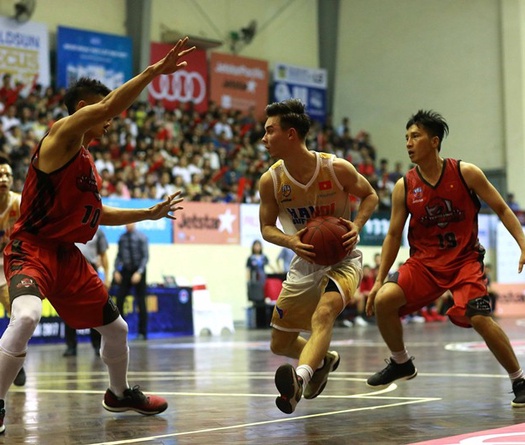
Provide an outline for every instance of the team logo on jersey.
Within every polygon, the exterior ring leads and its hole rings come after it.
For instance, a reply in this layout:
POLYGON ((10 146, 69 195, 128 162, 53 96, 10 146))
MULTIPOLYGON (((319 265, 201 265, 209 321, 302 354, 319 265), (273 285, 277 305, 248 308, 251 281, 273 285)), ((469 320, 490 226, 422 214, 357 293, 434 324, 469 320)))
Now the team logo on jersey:
POLYGON ((417 187, 412 190, 412 193, 414 201, 415 203, 415 200, 419 200, 422 199, 423 191, 422 187, 417 187))
POLYGON ((423 201, 423 188, 421 187, 417 187, 412 190, 412 204, 415 204, 423 201))
POLYGON ((92 192, 95 196, 98 201, 102 201, 99 193, 98 186, 93 170, 91 169, 89 176, 85 175, 78 176, 76 182, 77 187, 80 191, 85 192, 92 192))
POLYGON ((281 193, 283 197, 288 197, 291 193, 291 186, 288 184, 284 184, 281 189, 281 193))
POLYGON ((276 305, 275 307, 279 317, 281 319, 283 318, 286 312, 282 309, 276 305))
POLYGON ((322 190, 327 190, 332 189, 332 182, 329 180, 325 181, 318 182, 319 190, 324 191, 322 190))
POLYGON ((24 277, 26 278, 22 278, 18 284, 15 286, 18 288, 25 288, 34 287, 35 285, 35 283, 33 279, 28 277, 24 277))
POLYGON ((447 227, 448 223, 462 221, 465 217, 462 211, 454 208, 451 201, 447 199, 435 198, 426 205, 425 208, 427 214, 420 219, 421 224, 426 227, 437 226, 441 228, 447 227))

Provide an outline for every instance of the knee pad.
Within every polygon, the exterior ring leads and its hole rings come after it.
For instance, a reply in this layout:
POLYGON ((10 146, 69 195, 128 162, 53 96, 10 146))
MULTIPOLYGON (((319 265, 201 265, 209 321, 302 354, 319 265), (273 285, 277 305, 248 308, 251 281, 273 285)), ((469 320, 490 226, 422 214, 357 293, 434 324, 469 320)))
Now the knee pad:
POLYGON ((31 295, 23 295, 18 297, 13 301, 11 319, 9 324, 0 341, 0 348, 7 353, 16 356, 26 353, 27 345, 40 319, 42 311, 42 303, 39 297, 31 295))
POLYGON ((479 315, 488 316, 490 315, 492 311, 489 296, 483 296, 469 301, 467 305, 466 312, 466 316, 470 318, 475 315, 479 315))

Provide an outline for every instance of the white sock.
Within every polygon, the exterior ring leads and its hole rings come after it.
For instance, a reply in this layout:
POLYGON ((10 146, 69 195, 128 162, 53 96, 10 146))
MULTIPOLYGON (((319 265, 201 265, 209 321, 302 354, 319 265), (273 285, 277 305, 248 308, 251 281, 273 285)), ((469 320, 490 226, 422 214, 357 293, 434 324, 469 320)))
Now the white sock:
POLYGON ((394 359, 395 363, 400 364, 407 363, 410 359, 410 357, 406 349, 406 347, 403 351, 395 352, 391 351, 392 358, 394 359))
POLYGON ((303 382, 303 389, 308 384, 312 377, 314 372, 312 368, 310 366, 306 365, 301 365, 297 367, 296 372, 297 375, 302 378, 303 382))
POLYGON ((524 373, 521 367, 519 370, 513 373, 509 373, 509 377, 511 381, 512 382, 513 382, 518 379, 523 378, 524 378, 524 373))

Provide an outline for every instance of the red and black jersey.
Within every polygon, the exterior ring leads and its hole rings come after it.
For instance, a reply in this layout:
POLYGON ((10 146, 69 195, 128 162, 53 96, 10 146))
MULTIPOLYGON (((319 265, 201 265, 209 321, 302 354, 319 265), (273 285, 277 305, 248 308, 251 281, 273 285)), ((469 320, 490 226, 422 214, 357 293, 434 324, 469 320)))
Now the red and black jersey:
POLYGON ((69 162, 59 169, 51 173, 45 173, 34 167, 40 151, 40 145, 32 158, 22 193, 21 204, 21 216, 15 225, 11 235, 12 239, 21 239, 28 238, 48 243, 85 243, 92 239, 98 227, 102 208, 101 198, 99 191, 101 180, 96 170, 92 156, 86 148, 82 147, 79 151, 69 162))
POLYGON ((410 170, 404 177, 406 206, 410 215, 408 238, 410 246, 410 255, 413 259, 421 261, 426 267, 433 271, 447 273, 456 271, 461 268, 462 263, 477 258, 484 249, 478 242, 478 214, 480 207, 480 202, 476 194, 469 189, 462 176, 460 169, 460 161, 453 159, 445 159, 441 176, 436 185, 432 186, 421 176, 417 167, 410 170))

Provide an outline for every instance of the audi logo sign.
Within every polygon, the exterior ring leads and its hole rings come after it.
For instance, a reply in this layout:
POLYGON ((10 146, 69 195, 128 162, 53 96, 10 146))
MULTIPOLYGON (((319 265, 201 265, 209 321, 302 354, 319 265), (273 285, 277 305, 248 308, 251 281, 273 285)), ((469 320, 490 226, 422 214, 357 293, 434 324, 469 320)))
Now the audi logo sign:
POLYGON ((156 100, 165 100, 171 102, 180 102, 184 103, 191 102, 198 104, 202 103, 206 96, 206 83, 201 74, 195 71, 190 72, 182 70, 169 75, 162 75, 156 78, 153 82, 148 85, 148 90, 151 96, 156 100))

